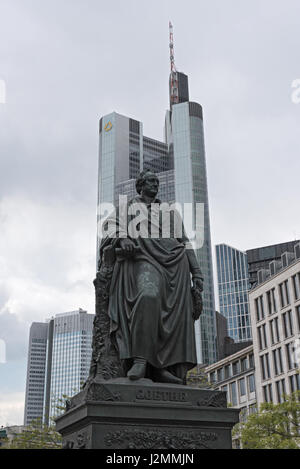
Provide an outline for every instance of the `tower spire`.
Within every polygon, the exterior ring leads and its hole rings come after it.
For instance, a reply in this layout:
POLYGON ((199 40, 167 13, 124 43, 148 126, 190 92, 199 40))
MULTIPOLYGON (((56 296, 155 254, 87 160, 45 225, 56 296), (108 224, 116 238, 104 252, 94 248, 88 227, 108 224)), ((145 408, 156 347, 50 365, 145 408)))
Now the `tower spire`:
POLYGON ((170 102, 172 106, 172 104, 176 104, 179 102, 178 83, 178 76, 175 64, 174 51, 174 47, 173 26, 170 20, 169 23, 169 38, 170 60, 171 71, 170 80, 170 102))

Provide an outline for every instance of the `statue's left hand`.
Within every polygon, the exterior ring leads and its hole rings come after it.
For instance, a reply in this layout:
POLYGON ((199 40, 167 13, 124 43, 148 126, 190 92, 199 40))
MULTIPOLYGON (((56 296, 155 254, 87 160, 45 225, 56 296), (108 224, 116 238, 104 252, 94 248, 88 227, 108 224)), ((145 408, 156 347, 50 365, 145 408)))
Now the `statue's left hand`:
POLYGON ((198 288, 202 293, 203 289, 203 282, 202 278, 195 276, 193 276, 192 279, 193 283, 193 287, 196 288, 198 288))

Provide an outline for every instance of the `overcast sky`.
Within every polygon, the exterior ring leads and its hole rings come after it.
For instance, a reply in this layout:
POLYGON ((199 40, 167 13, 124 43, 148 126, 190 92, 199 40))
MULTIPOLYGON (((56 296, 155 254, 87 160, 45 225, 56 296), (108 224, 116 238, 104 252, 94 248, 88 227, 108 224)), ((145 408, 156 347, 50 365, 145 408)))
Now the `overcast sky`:
POLYGON ((300 104, 294 104, 291 99, 293 80, 300 78, 300 0, 150 0, 4 0, 0 0, 0 78, 6 82, 6 104, 0 104, 0 335, 7 345, 7 364, 0 364, 0 425, 23 423, 25 379, 29 325, 34 321, 43 321, 52 314, 82 308, 94 313, 94 294, 92 282, 95 268, 98 128, 98 119, 112 110, 144 122, 144 135, 159 139, 163 138, 164 113, 168 106, 169 51, 168 20, 174 23, 176 68, 189 76, 190 99, 203 105, 212 238, 213 245, 224 242, 242 250, 300 238, 299 195, 300 104))

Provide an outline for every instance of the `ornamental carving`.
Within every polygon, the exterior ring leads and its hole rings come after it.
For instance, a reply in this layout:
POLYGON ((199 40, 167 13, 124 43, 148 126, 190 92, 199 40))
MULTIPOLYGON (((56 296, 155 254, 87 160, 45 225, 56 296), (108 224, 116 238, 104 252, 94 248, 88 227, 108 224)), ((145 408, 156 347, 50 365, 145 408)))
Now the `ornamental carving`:
POLYGON ((195 432, 173 432, 167 430, 163 432, 159 431, 123 430, 125 431, 108 432, 104 439, 106 447, 117 449, 178 449, 182 450, 187 449, 209 449, 211 446, 211 442, 218 440, 218 435, 213 432, 193 431, 195 432))
POLYGON ((63 443, 62 448, 65 449, 87 449, 89 446, 90 440, 90 436, 88 432, 86 431, 79 431, 79 432, 73 435, 72 435, 71 439, 64 440, 63 443))
POLYGON ((108 315, 108 306, 110 285, 114 267, 115 259, 115 253, 113 247, 108 247, 104 249, 103 259, 94 281, 96 301, 96 314, 94 320, 92 347, 92 357, 89 376, 85 386, 91 383, 95 378, 103 380, 108 380, 116 377, 123 376, 123 372, 121 362, 119 358, 117 350, 111 340, 110 333, 110 319, 108 315))
POLYGON ((222 393, 221 391, 199 401, 197 403, 198 406, 209 407, 222 407, 227 408, 227 403, 226 394, 222 393))
POLYGON ((86 400, 88 401, 92 400, 93 401, 120 401, 121 397, 120 393, 114 393, 109 390, 106 386, 97 384, 95 383, 96 384, 91 384, 88 389, 86 396, 86 400))

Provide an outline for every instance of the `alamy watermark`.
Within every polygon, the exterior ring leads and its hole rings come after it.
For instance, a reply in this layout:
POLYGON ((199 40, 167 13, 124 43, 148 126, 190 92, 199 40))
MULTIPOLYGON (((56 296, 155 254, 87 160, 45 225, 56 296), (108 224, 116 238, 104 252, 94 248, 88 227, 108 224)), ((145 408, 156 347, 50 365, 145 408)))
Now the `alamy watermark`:
POLYGON ((4 80, 2 79, 0 79, 0 104, 5 104, 6 102, 6 84, 4 80))
POLYGON ((6 362, 6 344, 4 340, 2 339, 0 339, 0 364, 5 364, 6 362))
POLYGON ((293 90, 291 95, 291 99, 294 104, 300 104, 300 78, 293 80, 291 86, 293 90))
POLYGON ((119 195, 119 203, 117 209, 112 203, 100 203, 98 207, 98 233, 101 238, 109 237, 112 238, 125 238, 130 237, 131 239, 144 238, 158 239, 159 238, 175 238, 184 240, 187 249, 200 249, 204 243, 204 203, 186 203, 182 204, 178 203, 151 203, 149 207, 144 203, 136 201, 128 203, 127 196, 119 195))

